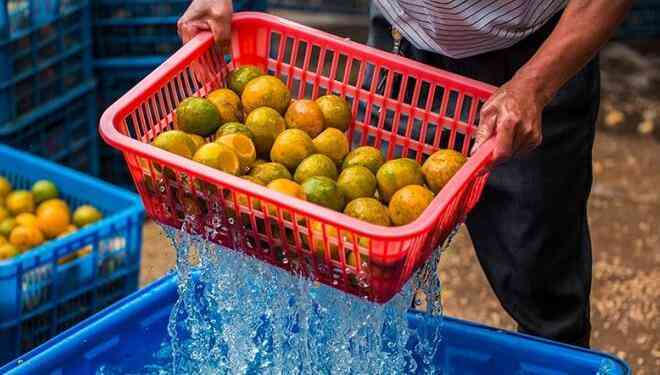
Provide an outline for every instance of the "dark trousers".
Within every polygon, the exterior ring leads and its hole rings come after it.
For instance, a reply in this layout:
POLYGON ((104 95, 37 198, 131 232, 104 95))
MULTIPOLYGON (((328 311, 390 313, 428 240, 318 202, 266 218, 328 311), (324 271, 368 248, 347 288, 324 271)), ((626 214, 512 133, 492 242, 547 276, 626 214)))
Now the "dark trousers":
MULTIPOLYGON (((598 60, 594 59, 560 90, 543 113, 543 143, 530 156, 513 159, 495 168, 491 174, 481 200, 467 219, 467 226, 475 247, 477 256, 489 282, 504 308, 518 322, 519 331, 567 343, 588 347, 590 335, 590 316, 589 301, 592 267, 590 238, 587 217, 587 202, 592 182, 592 149, 599 102, 600 82, 598 60)), ((518 69, 529 60, 554 28, 558 19, 558 14, 538 31, 510 48, 461 59, 455 59, 418 49, 403 41, 402 52, 405 56, 436 67, 498 86, 510 80, 518 69)), ((392 47, 390 25, 372 6, 369 43, 373 46, 390 51, 392 47)))

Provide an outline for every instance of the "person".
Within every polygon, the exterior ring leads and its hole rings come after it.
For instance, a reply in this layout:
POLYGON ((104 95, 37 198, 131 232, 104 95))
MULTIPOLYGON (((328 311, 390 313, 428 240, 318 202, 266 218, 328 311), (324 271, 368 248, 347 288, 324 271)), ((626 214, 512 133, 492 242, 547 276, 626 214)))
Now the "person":
MULTIPOLYGON (((503 307, 517 322, 519 331, 579 346, 589 347, 591 326, 589 303, 592 267, 591 246, 587 216, 587 204, 592 182, 592 152, 600 91, 598 51, 612 35, 632 4, 632 0, 462 0, 432 1, 374 0, 370 7, 370 30, 368 44, 388 51, 396 44, 399 52, 405 56, 436 67, 494 85, 499 87, 480 110, 475 149, 492 137, 495 142, 493 157, 497 165, 492 171, 480 201, 467 219, 467 226, 484 273, 503 307)), ((194 0, 177 25, 184 43, 201 30, 210 30, 218 43, 224 43, 230 34, 231 0, 194 0)))

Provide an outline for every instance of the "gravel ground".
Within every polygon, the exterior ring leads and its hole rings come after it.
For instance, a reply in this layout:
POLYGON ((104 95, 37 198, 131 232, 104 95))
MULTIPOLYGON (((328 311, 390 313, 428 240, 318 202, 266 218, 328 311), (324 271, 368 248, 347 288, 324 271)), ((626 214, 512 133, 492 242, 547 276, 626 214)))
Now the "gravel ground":
MULTIPOLYGON (((660 239, 660 172, 660 145, 657 140, 660 104, 657 94, 660 90, 660 76, 649 69, 649 64, 657 68, 660 64, 658 54, 646 61, 647 53, 635 56, 634 63, 621 63, 631 51, 620 45, 613 45, 603 56, 604 83, 603 88, 604 103, 601 119, 601 130, 597 135, 594 151, 594 171, 595 181, 589 208, 593 247, 594 267, 592 287, 592 345, 596 349, 612 353, 626 360, 631 366, 635 374, 657 374, 660 367, 660 239)), ((461 230, 451 246, 441 258, 440 276, 443 283, 443 301, 445 314, 505 329, 515 330, 515 323, 502 309, 489 286, 477 261, 467 231, 461 230)), ((144 240, 141 276, 141 285, 147 284, 170 270, 174 264, 174 252, 157 225, 149 222, 144 228, 144 240)))

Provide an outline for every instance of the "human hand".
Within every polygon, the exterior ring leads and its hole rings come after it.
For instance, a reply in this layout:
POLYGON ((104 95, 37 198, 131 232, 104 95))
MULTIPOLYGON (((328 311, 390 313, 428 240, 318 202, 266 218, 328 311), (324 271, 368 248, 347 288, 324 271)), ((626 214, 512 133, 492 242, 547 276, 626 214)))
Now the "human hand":
POLYGON ((521 156, 530 152, 542 143, 542 112, 549 99, 540 94, 533 83, 521 76, 515 76, 511 80, 499 88, 483 106, 480 113, 480 122, 477 132, 473 153, 487 140, 493 137, 495 138, 495 146, 493 154, 493 159, 496 164, 507 160, 515 156, 521 156))
POLYGON ((180 18, 177 23, 178 33, 183 42, 186 43, 202 31, 210 31, 213 35, 216 42, 221 45, 225 45, 229 43, 231 19, 233 11, 231 0, 193 0, 187 10, 180 18))

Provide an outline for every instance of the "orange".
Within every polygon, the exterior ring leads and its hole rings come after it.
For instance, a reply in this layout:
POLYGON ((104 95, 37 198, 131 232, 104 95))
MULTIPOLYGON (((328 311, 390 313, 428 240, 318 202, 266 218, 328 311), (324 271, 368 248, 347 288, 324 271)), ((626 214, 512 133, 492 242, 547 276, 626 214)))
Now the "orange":
POLYGON ((385 162, 384 158, 379 150, 371 146, 361 146, 349 152, 344 159, 342 166, 342 170, 355 165, 360 165, 367 168, 375 175, 377 174, 378 170, 385 162))
POLYGON ((348 103, 344 98, 334 95, 325 95, 315 100, 322 112, 327 127, 336 128, 342 131, 342 132, 347 130, 350 124, 352 116, 351 113, 351 109, 348 103))
MULTIPOLYGON (((240 206, 244 206, 249 209, 250 207, 250 200, 252 204, 252 209, 259 210, 261 206, 261 202, 255 198, 249 199, 247 194, 240 193, 236 193, 237 202, 240 206)), ((247 176, 242 176, 242 178, 264 187, 266 184, 263 180, 257 177, 246 175, 247 176)), ((229 199, 229 205, 233 206, 233 199, 231 194, 227 194, 227 199, 229 199)), ((234 211, 230 208, 228 209, 233 216, 234 211)))
POLYGON ((243 133, 235 133, 231 134, 225 135, 216 140, 214 142, 226 145, 232 148, 239 160, 242 172, 243 173, 247 172, 256 159, 256 149, 251 139, 243 133))
MULTIPOLYGON (((335 261, 339 261, 339 250, 338 246, 339 238, 338 232, 336 227, 329 225, 324 225, 320 222, 312 219, 311 224, 311 229, 314 240, 311 249, 315 251, 317 257, 321 260, 325 258, 326 244, 327 243, 328 254, 330 259, 335 261), (325 238, 328 242, 324 241, 325 238), (325 228, 325 234, 324 231, 324 226, 325 228)), ((309 242, 308 230, 303 230, 301 237, 304 245, 306 246, 309 242)))
MULTIPOLYGON (((71 219, 69 211, 67 208, 60 205, 51 205, 40 209, 36 219, 38 227, 47 238, 53 238, 58 236, 65 232, 71 223, 71 219)), ((80 215, 79 211, 77 215, 80 215)))
POLYGON ((349 151, 349 141, 343 132, 335 128, 327 128, 316 137, 313 142, 317 152, 325 155, 332 159, 337 165, 340 165, 342 161, 349 151))
POLYGON ((338 189, 336 182, 329 178, 324 176, 315 176, 307 179, 303 182, 302 186, 308 201, 312 202, 321 206, 337 211, 343 211, 345 204, 345 195, 338 189))
POLYGON ((157 136, 151 144, 156 147, 189 159, 191 158, 196 149, 196 144, 190 137, 188 134, 178 130, 173 130, 169 131, 165 131, 157 136))
MULTIPOLYGON (((0 177, 0 201, 4 201, 4 199, 12 190, 12 186, 10 182, 5 178, 1 176, 0 177)), ((4 205, 0 203, 0 206, 4 205)))
POLYGON ((62 238, 67 236, 71 234, 76 232, 78 229, 75 225, 71 224, 67 226, 64 231, 57 236, 57 238, 62 238))
POLYGON ((281 80, 273 76, 263 75, 249 81, 244 87, 241 97, 243 107, 246 113, 250 113, 255 109, 259 107, 269 107, 277 111, 281 114, 285 113, 291 99, 287 86, 281 80))
POLYGON ((377 185, 377 180, 373 173, 366 167, 359 165, 354 165, 343 170, 336 181, 339 188, 344 194, 349 202, 350 201, 364 197, 373 197, 375 193, 377 185))
POLYGON ((47 207, 56 206, 60 206, 68 211, 69 211, 69 207, 67 203, 64 200, 55 198, 57 199, 51 199, 46 201, 42 203, 37 207, 36 214, 38 216, 40 211, 47 208, 47 207))
POLYGON ((249 137, 254 143, 255 137, 251 130, 241 123, 237 122, 228 122, 219 127, 215 134, 216 138, 217 139, 225 135, 237 133, 242 133, 249 137))
POLYGON ((422 172, 429 187, 436 195, 446 184, 463 165, 467 160, 463 154, 454 150, 448 149, 441 150, 438 150, 427 158, 422 167, 422 172))
POLYGON ((19 225, 13 229, 10 235, 9 240, 10 244, 14 246, 20 251, 25 251, 41 244, 44 240, 44 236, 38 228, 33 226, 19 225))
POLYGON ((311 137, 304 131, 297 129, 288 129, 277 136, 270 151, 271 161, 280 163, 287 167, 290 171, 294 171, 303 160, 314 153, 315 149, 311 137))
POLYGON ((206 137, 215 132, 220 125, 220 114, 216 106, 208 99, 196 97, 189 97, 182 101, 177 106, 175 116, 176 128, 186 133, 197 134, 201 136, 206 137))
POLYGON ((332 159, 322 154, 313 154, 302 161, 297 167, 294 174, 294 178, 298 183, 302 183, 307 179, 314 176, 325 176, 334 180, 337 178, 338 174, 336 166, 332 159))
POLYGON ((10 217, 10 213, 8 209, 2 206, 0 206, 0 222, 1 222, 9 217, 10 217))
POLYGON ((254 144, 259 155, 266 157, 269 153, 277 136, 285 130, 285 121, 277 111, 268 107, 259 107, 252 111, 247 117, 245 121, 245 125, 254 136, 254 144))
POLYGON ((196 134, 187 134, 192 141, 195 147, 195 152, 200 147, 206 143, 206 141, 203 137, 196 134))
POLYGON ((377 225, 388 226, 390 225, 390 220, 387 208, 374 198, 358 198, 348 203, 344 210, 344 213, 349 216, 377 225))
POLYGON ((304 130, 309 136, 313 138, 319 135, 325 128, 323 115, 317 103, 311 100, 300 99, 293 102, 288 108, 284 117, 288 128, 304 130))
POLYGON ((0 222, 0 235, 4 236, 5 237, 9 237, 11 233, 12 230, 18 225, 16 222, 15 218, 11 217, 9 217, 0 222))
POLYGON ((237 175, 240 173, 240 162, 238 157, 232 148, 226 145, 218 143, 209 143, 204 145, 196 151, 193 157, 195 161, 213 168, 230 174, 237 175))
POLYGON ((9 243, 5 243, 0 245, 0 260, 7 260, 19 255, 19 250, 13 245, 9 243))
POLYGON ((398 226, 410 223, 417 219, 431 203, 434 197, 433 193, 424 187, 419 185, 408 185, 397 191, 392 197, 388 209, 392 223, 398 226))
POLYGON ((59 193, 57 188, 55 184, 51 181, 47 180, 39 180, 32 185, 32 191, 35 203, 39 204, 44 201, 58 197, 59 193))
POLYGON ((18 225, 37 226, 37 218, 34 214, 30 213, 21 213, 15 217, 17 226, 18 225))
POLYGON ((220 125, 230 122, 241 122, 243 119, 243 113, 241 101, 239 96, 231 90, 226 88, 224 89, 219 89, 212 92, 207 96, 207 99, 216 106, 220 117, 220 125))
MULTIPOLYGON (((297 183, 288 179, 277 179, 266 185, 270 189, 298 199, 305 200, 306 198, 305 194, 301 186, 297 183)), ((267 205, 269 215, 274 216, 278 215, 276 207, 273 205, 267 205)), ((287 212, 283 212, 283 216, 286 220, 290 220, 290 214, 287 212)))
POLYGON ((13 215, 17 215, 21 213, 28 212, 33 212, 35 207, 34 199, 32 193, 24 190, 17 190, 8 194, 5 201, 6 207, 13 215))
POLYGON ((251 65, 244 65, 232 71, 229 76, 228 81, 228 87, 240 96, 243 92, 245 85, 253 79, 263 75, 264 74, 258 67, 251 65))
POLYGON ((424 179, 420 166, 415 160, 406 158, 401 158, 388 161, 384 165, 380 167, 376 175, 379 193, 385 202, 389 202, 393 194, 400 189, 408 185, 424 185, 424 179))
POLYGON ((103 215, 99 210, 94 207, 90 205, 82 205, 75 210, 72 217, 73 223, 75 225, 79 228, 81 228, 96 222, 102 219, 103 215))
POLYGON ((279 178, 292 179, 291 175, 287 168, 283 165, 279 163, 271 162, 267 162, 265 163, 261 163, 253 167, 250 172, 250 176, 257 178, 265 183, 262 184, 265 185, 279 178))

